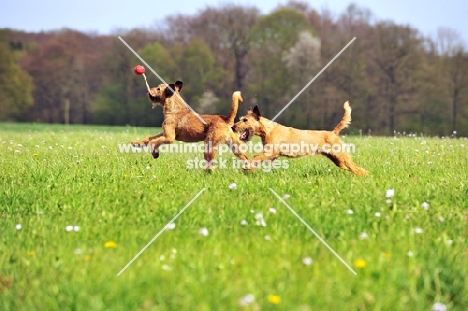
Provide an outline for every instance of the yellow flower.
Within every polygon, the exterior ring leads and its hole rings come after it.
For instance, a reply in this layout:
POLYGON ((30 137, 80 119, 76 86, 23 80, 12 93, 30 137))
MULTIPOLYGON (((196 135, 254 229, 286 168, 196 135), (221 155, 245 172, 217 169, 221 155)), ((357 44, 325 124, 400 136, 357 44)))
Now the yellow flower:
POLYGON ((269 295, 268 297, 268 301, 273 304, 277 305, 280 304, 281 300, 281 298, 279 296, 275 295, 269 295))
POLYGON ((35 251, 33 250, 34 251, 30 251, 27 253, 31 256, 35 255, 35 251))
POLYGON ((90 261, 91 257, 90 255, 85 255, 83 259, 86 261, 90 261))
POLYGON ((38 156, 38 154, 36 153, 34 153, 33 156, 38 156))
POLYGON ((354 263, 355 267, 356 267, 361 269, 366 267, 366 261, 362 259, 357 259, 354 263))
POLYGON ((106 241, 104 245, 105 247, 106 248, 116 248, 117 246, 116 242, 112 241, 107 241, 107 243, 106 241))
POLYGON ((391 254, 389 253, 385 253, 384 256, 386 259, 390 259, 391 258, 391 254))

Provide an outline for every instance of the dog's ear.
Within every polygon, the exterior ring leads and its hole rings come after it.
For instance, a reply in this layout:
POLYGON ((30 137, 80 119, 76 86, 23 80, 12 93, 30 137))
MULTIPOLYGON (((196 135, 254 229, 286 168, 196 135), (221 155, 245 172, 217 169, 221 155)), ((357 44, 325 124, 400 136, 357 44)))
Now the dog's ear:
POLYGON ((176 89, 179 93, 180 92, 183 86, 183 82, 178 80, 175 82, 175 85, 176 89))
POLYGON ((259 109, 257 105, 253 108, 253 111, 252 112, 256 115, 257 121, 261 116, 261 114, 259 109))
POLYGON ((172 97, 174 93, 173 90, 176 90, 176 88, 175 84, 169 84, 166 88, 164 92, 165 93, 165 97, 168 98, 172 97))

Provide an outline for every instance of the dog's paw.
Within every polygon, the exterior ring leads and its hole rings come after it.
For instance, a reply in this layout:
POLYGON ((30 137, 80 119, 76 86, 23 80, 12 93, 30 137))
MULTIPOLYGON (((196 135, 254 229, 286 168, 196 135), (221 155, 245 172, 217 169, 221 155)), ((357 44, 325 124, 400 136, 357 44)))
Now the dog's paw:
POLYGON ((159 152, 152 152, 152 155, 154 159, 157 159, 159 156, 159 152))

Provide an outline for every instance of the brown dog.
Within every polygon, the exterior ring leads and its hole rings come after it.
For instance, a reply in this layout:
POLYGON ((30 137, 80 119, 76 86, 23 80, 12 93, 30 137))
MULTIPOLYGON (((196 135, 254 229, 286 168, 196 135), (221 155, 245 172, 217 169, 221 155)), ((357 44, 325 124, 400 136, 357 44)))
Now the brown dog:
POLYGON ((177 81, 171 85, 162 84, 149 90, 148 96, 154 108, 158 105, 162 105, 164 116, 164 120, 162 126, 163 132, 157 135, 148 137, 140 141, 136 141, 132 142, 133 146, 142 146, 149 145, 154 158, 158 158, 159 154, 158 147, 164 144, 171 144, 176 140, 186 142, 194 142, 205 141, 204 157, 207 162, 207 170, 213 168, 213 161, 220 144, 228 144, 236 156, 244 161, 249 161, 248 156, 238 150, 241 143, 238 135, 232 131, 232 127, 238 108, 238 103, 243 101, 240 91, 234 92, 232 96, 232 103, 231 110, 228 116, 214 115, 197 115, 186 106, 179 94, 183 86, 183 82, 177 81), (205 124, 200 119, 204 120, 205 124))
POLYGON ((254 156, 252 163, 253 168, 263 161, 272 161, 276 159, 280 156, 295 157, 300 157, 308 155, 321 154, 329 158, 337 166, 342 169, 350 171, 355 174, 360 176, 367 175, 367 171, 355 164, 346 150, 346 145, 342 143, 338 136, 341 130, 347 127, 351 121, 351 109, 347 101, 344 105, 345 112, 341 121, 333 131, 323 131, 301 130, 290 127, 286 127, 262 117, 257 105, 253 110, 249 108, 248 114, 240 118, 240 121, 234 124, 233 129, 235 132, 240 133, 240 140, 247 141, 251 139, 253 135, 257 135, 261 137, 263 146, 263 152, 254 156))

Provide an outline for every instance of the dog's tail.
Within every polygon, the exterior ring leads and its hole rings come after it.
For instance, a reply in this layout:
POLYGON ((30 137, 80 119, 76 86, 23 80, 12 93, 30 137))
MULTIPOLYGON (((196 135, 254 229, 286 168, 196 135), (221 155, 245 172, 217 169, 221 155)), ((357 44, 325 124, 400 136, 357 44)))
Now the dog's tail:
POLYGON ((348 101, 346 102, 345 102, 343 107, 344 109, 344 115, 342 119, 338 125, 337 125, 333 131, 336 135, 339 135, 340 131, 349 126, 351 122, 351 108, 348 101))
POLYGON ((243 99, 240 91, 235 91, 232 96, 232 104, 230 112, 228 116, 227 117, 227 123, 232 126, 234 123, 235 118, 237 114, 238 108, 238 104, 243 101, 243 99))

